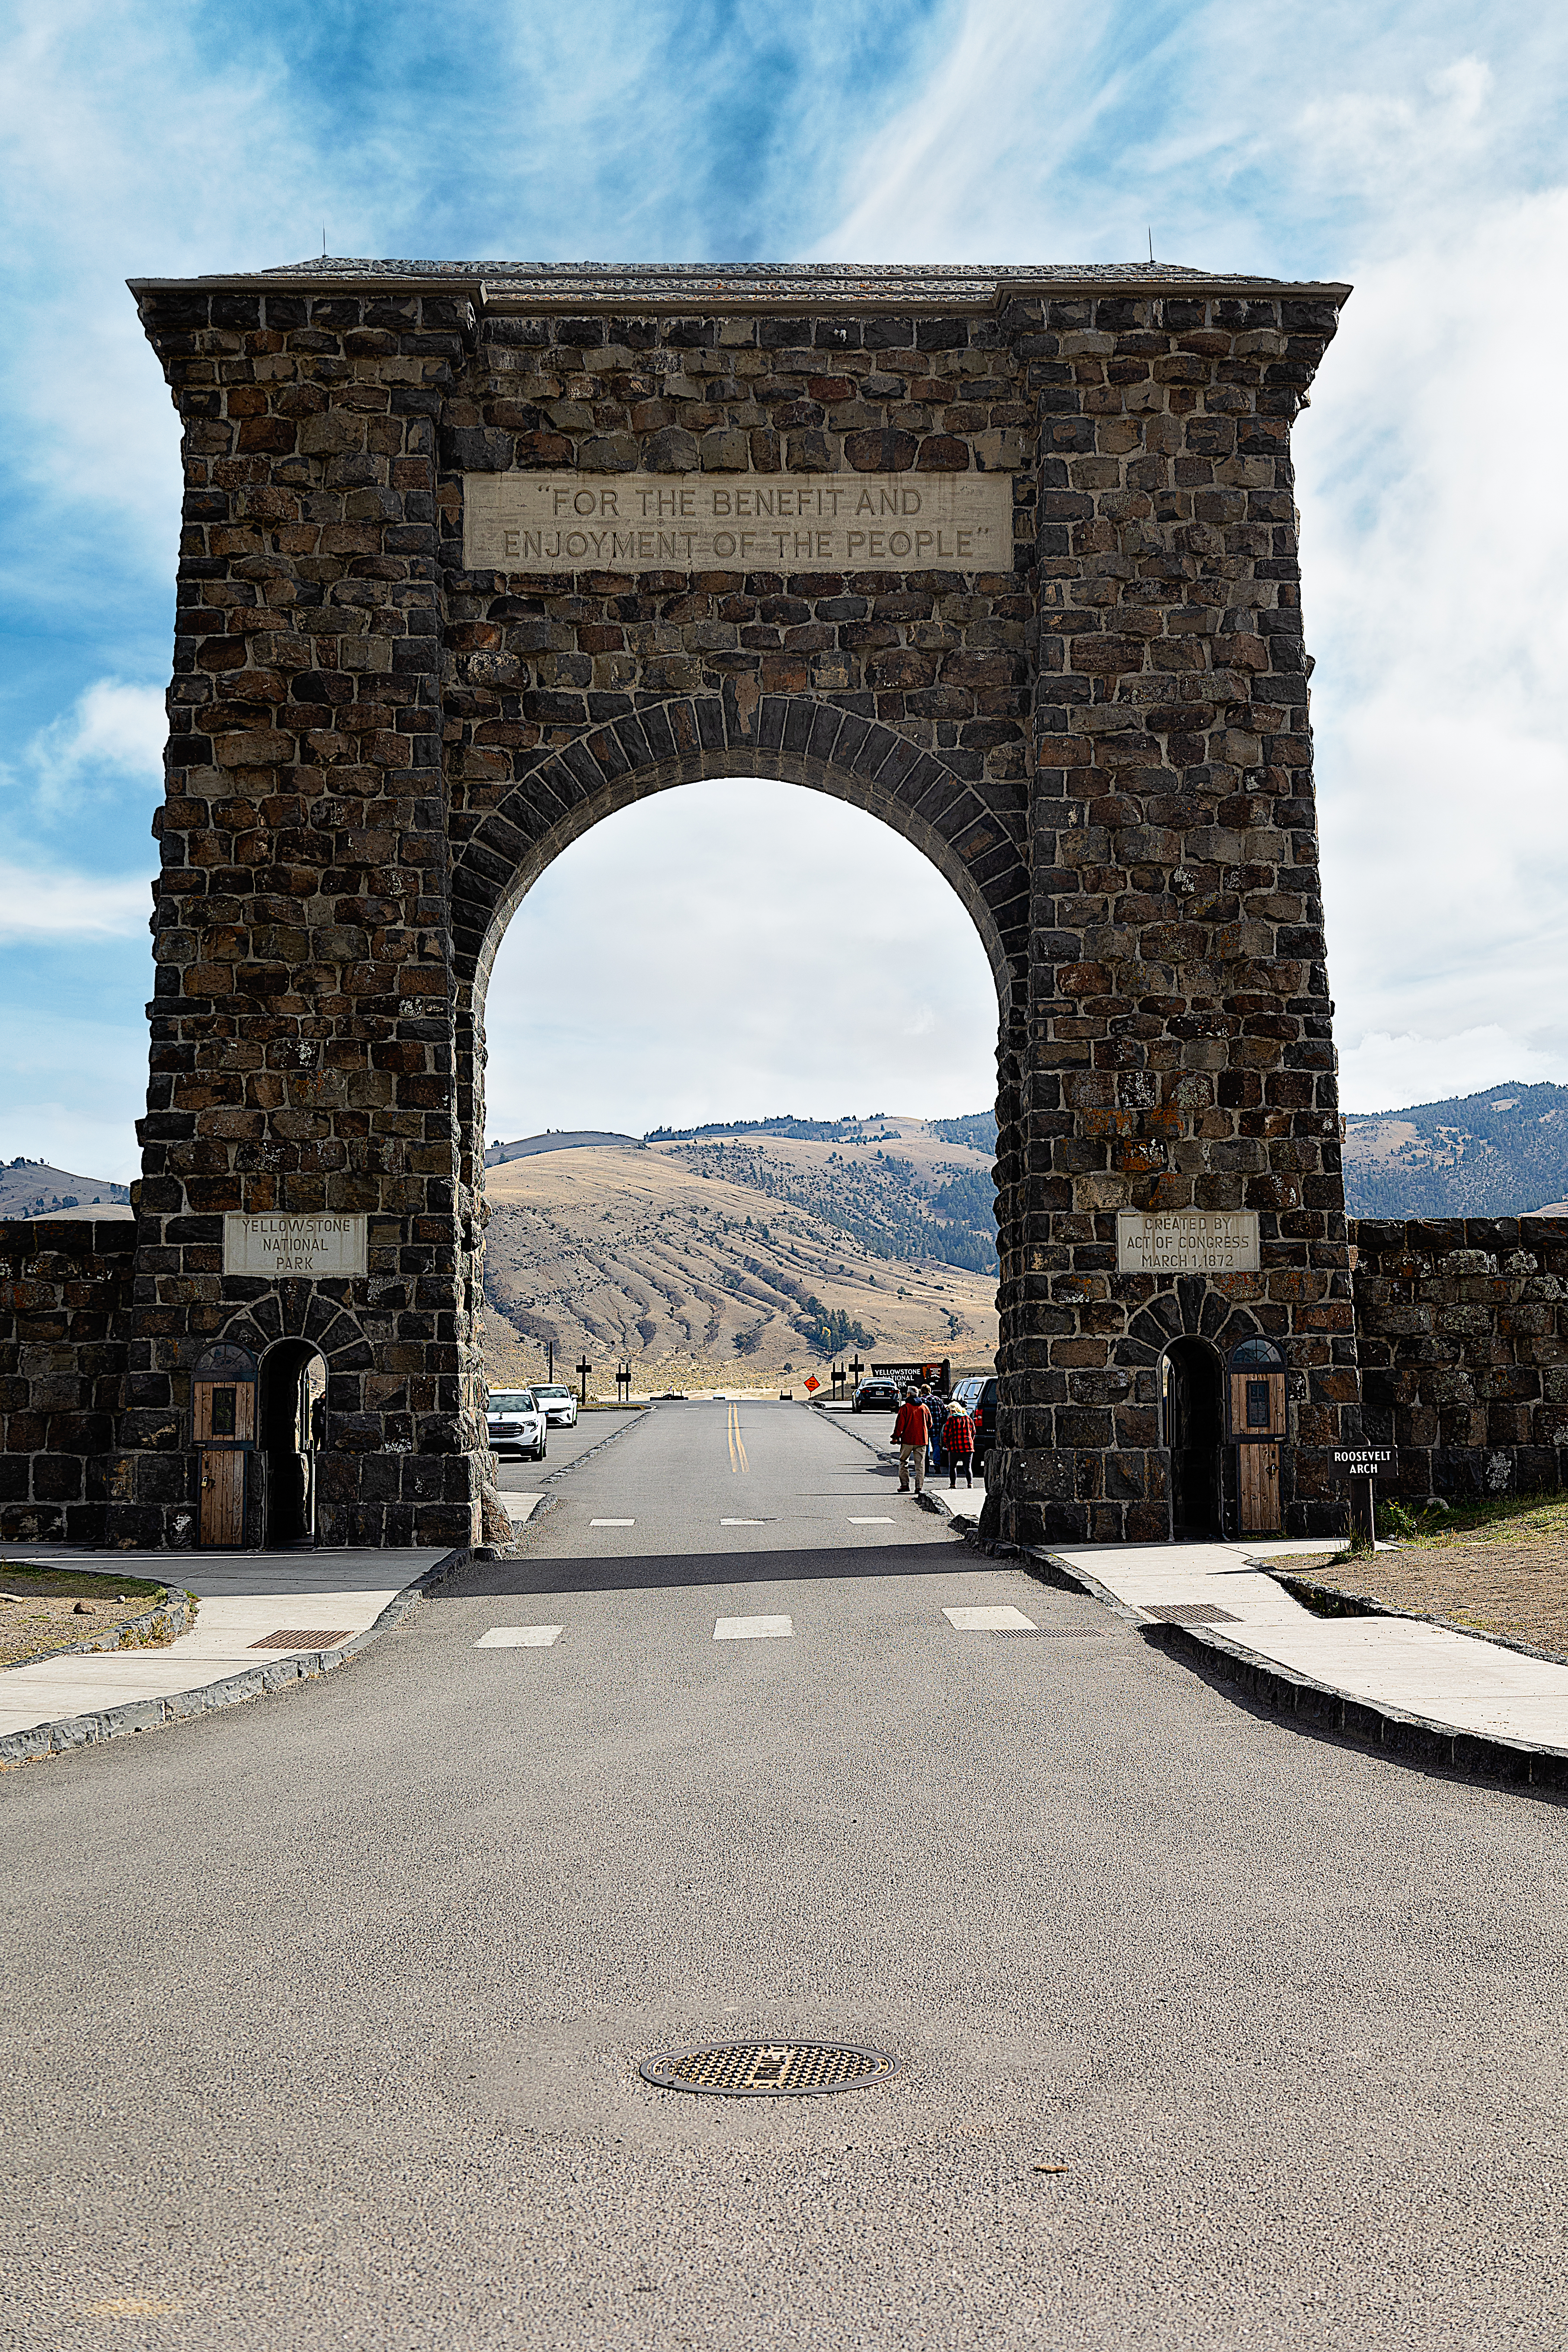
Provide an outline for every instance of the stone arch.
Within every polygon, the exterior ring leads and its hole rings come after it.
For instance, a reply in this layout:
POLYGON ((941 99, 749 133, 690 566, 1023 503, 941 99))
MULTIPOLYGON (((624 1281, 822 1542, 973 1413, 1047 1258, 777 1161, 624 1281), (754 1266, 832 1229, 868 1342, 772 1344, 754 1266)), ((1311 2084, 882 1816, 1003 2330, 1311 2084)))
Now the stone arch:
POLYGON ((942 874, 975 923, 998 992, 1002 1108, 1013 1019, 1022 1012, 1026 990, 1029 899, 1023 814, 999 811, 990 796, 894 730, 812 696, 759 694, 747 704, 731 687, 721 695, 690 696, 651 704, 540 758, 455 829, 450 884, 457 1007, 456 1045, 461 1182, 477 1190, 482 1157, 484 999, 494 958, 510 919, 535 881, 570 843, 617 811, 668 787, 710 777, 759 775, 825 792, 875 816, 910 841, 942 874))
MULTIPOLYGON (((260 1370, 279 1347, 305 1347, 323 1357, 327 1369, 325 1426, 314 1498, 316 1542, 322 1548, 381 1539, 373 1515, 382 1498, 364 1487, 366 1433, 374 1426, 374 1452, 384 1450, 383 1416, 402 1410, 411 1435, 417 1404, 411 1382, 378 1370, 374 1340, 345 1295, 349 1286, 288 1279, 230 1314, 221 1328, 222 1341, 246 1349, 260 1370)), ((247 1541, 259 1546, 263 1534, 259 1512, 247 1541)))

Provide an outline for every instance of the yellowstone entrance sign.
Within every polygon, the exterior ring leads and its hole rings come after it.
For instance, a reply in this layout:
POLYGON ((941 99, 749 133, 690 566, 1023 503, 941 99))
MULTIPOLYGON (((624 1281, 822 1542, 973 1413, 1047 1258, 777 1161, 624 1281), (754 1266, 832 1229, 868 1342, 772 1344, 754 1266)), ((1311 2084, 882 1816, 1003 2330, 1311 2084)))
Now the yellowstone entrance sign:
POLYGON ((1280 1505, 1292 1531, 1344 1524, 1331 1448, 1361 1438, 1319 875, 1289 434, 1348 290, 1170 269, 636 269, 326 261, 237 278, 136 282, 133 293, 183 423, 184 489, 134 1280, 117 1312, 125 1366, 113 1450, 96 1458, 110 1541, 189 1542, 199 1493, 192 1373, 212 1348, 320 1349, 328 1380, 315 1465, 321 1541, 466 1544, 482 1532, 488 1475, 480 1350, 484 995, 497 944, 531 885, 569 841, 640 796, 696 778, 762 774, 838 795, 898 828, 949 877, 983 938, 997 983, 1001 1412, 984 1524, 998 1538, 1149 1538, 1170 1530, 1172 1458, 1160 1412, 1166 1350, 1274 1340, 1289 1370, 1280 1505))

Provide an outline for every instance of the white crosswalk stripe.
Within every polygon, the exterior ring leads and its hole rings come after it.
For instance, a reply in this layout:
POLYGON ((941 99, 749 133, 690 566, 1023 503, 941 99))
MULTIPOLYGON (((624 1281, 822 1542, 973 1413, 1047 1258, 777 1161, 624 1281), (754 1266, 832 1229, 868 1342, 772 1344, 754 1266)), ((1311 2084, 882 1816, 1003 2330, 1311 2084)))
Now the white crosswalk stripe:
POLYGON ((970 1631, 1038 1631, 1036 1622, 1014 1606, 945 1606, 942 1612, 956 1630, 970 1631))
POLYGON ((552 1645, 560 1637, 563 1629, 559 1625, 530 1625, 526 1626, 498 1626, 489 1628, 472 1646, 489 1648, 539 1647, 552 1645))
POLYGON ((789 1615, 761 1615, 745 1617, 721 1617, 715 1622, 713 1641, 793 1636, 793 1621, 789 1615))

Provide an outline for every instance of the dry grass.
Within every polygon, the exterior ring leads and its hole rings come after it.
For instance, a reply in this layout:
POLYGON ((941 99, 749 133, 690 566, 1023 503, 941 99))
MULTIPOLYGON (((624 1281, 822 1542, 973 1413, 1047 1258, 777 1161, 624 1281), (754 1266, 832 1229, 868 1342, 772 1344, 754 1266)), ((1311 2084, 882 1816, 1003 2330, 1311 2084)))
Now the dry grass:
POLYGON ((68 1568, 37 1568, 0 1561, 0 1594, 11 1597, 0 1599, 0 1668, 15 1666, 103 1637, 149 1611, 165 1593, 158 1583, 68 1568), (89 1613, 77 1614, 77 1603, 85 1603, 89 1613))
POLYGON ((1458 1506, 1447 1514, 1426 1513, 1393 1532, 1400 1549, 1357 1556, 1342 1555, 1323 1566, 1309 1560, 1270 1562, 1334 1591, 1373 1598, 1391 1608, 1440 1619, 1460 1630, 1483 1630, 1568 1658, 1568 1495, 1520 1496, 1458 1506))

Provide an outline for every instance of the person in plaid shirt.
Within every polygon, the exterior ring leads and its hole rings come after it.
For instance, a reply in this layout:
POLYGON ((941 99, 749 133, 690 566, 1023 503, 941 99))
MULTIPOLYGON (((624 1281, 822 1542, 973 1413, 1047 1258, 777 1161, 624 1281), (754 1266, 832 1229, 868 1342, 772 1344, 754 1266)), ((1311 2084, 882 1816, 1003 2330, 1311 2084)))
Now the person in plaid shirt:
POLYGON ((913 1466, 916 1494, 922 1493, 931 1424, 929 1410, 920 1401, 914 1388, 905 1391, 904 1401, 893 1425, 892 1435, 899 1447, 900 1493, 909 1493, 909 1470, 913 1466))
POLYGON ((966 1486, 973 1487, 972 1469, 974 1448, 974 1432, 973 1421, 961 1402, 955 1398, 949 1401, 942 1432, 942 1444, 950 1467, 950 1489, 956 1487, 958 1470, 963 1467, 966 1486))

